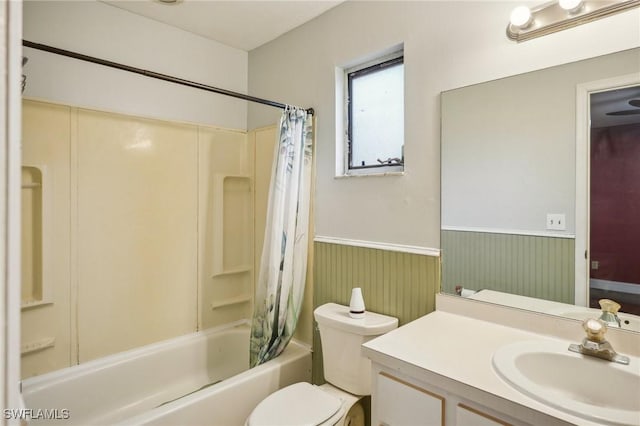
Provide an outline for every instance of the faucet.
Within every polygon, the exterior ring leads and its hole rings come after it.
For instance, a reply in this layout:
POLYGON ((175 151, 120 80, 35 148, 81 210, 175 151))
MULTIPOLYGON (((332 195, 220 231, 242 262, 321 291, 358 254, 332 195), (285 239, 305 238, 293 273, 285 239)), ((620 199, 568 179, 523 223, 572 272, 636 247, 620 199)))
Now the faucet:
POLYGON ((628 356, 621 355, 616 353, 612 346, 604 337, 607 327, 606 323, 599 319, 587 319, 581 324, 587 335, 580 345, 576 344, 571 344, 568 350, 582 354, 596 357, 621 364, 628 365, 630 361, 628 356))
POLYGON ((617 314, 618 311, 621 307, 621 305, 612 300, 608 299, 600 299, 599 304, 602 310, 602 314, 599 319, 606 323, 609 326, 614 326, 621 327, 621 322, 617 314))

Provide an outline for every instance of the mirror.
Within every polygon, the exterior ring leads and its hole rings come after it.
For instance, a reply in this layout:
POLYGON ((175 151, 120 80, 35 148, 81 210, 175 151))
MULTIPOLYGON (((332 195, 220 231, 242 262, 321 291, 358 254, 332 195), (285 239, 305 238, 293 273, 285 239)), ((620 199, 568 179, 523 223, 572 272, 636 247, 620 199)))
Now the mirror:
MULTIPOLYGON (((632 74, 640 81, 640 48, 629 50, 448 91, 441 94, 442 210, 441 219, 442 291, 577 318, 584 312, 597 314, 599 310, 573 306, 583 293, 591 296, 590 306, 597 307, 598 299, 611 293, 579 287, 589 285, 586 263, 582 278, 575 237, 583 232, 576 224, 576 212, 587 215, 586 203, 576 203, 576 145, 579 117, 576 96, 578 86, 632 74), (516 298, 509 295, 519 295, 527 298, 516 298)), ((640 309, 640 284, 625 283, 630 296, 623 301, 621 311, 633 312, 634 304, 640 309)), ((597 278, 598 261, 593 253, 588 264, 592 267, 590 278, 597 278)), ((640 216, 640 204, 630 203, 625 209, 631 209, 636 218, 640 216)), ((624 103, 616 110, 634 110, 634 105, 624 103)), ((602 128, 592 128, 591 133, 602 133, 602 128)), ((591 98, 592 112, 598 109, 591 98)), ((640 114, 626 113, 640 119, 640 114)), ((633 323, 639 317, 629 316, 633 323)))

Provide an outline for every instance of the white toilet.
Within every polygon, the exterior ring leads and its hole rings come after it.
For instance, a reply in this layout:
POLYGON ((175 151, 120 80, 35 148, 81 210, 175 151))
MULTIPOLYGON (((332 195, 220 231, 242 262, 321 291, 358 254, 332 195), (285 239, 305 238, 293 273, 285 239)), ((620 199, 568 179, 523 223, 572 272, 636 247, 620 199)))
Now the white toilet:
POLYGON ((364 426, 364 411, 360 401, 362 397, 371 394, 371 368, 369 359, 363 356, 361 350, 362 344, 397 327, 399 319, 367 311, 361 320, 349 317, 349 307, 332 303, 328 303, 317 308, 313 314, 318 324, 323 351, 324 374, 327 384, 317 386, 304 382, 294 384, 286 387, 270 395, 257 405, 245 423, 248 426, 364 426))

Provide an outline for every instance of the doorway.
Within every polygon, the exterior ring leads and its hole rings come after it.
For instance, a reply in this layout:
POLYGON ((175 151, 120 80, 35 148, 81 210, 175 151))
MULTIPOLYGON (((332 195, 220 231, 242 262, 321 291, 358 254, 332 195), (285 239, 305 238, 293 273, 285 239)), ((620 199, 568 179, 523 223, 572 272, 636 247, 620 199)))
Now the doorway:
POLYGON ((589 303, 591 308, 599 308, 599 299, 611 299, 622 305, 625 313, 640 314, 640 85, 590 93, 589 175, 589 303))
POLYGON ((611 299, 622 305, 621 311, 640 315, 640 220, 640 107, 640 73, 628 75, 579 85, 577 89, 576 208, 576 304, 599 308, 598 300, 605 298, 611 299))

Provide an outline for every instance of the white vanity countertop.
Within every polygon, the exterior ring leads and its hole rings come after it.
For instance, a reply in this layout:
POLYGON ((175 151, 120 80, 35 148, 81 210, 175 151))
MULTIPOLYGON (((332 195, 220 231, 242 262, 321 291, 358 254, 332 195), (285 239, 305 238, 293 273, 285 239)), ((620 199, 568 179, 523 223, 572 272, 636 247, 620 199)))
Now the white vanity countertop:
POLYGON ((523 341, 566 341, 543 335, 442 311, 436 311, 364 344, 364 353, 373 361, 393 369, 409 371, 423 371, 437 374, 553 417, 572 423, 584 425, 600 425, 564 412, 541 403, 517 391, 503 381, 494 370, 492 366, 492 356, 497 349, 507 344, 523 341))

